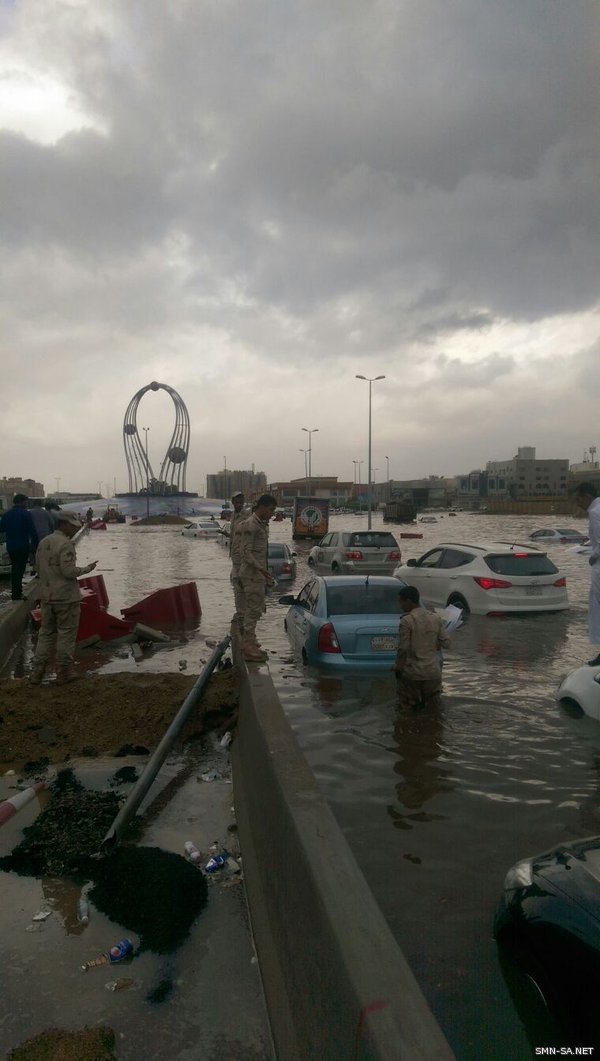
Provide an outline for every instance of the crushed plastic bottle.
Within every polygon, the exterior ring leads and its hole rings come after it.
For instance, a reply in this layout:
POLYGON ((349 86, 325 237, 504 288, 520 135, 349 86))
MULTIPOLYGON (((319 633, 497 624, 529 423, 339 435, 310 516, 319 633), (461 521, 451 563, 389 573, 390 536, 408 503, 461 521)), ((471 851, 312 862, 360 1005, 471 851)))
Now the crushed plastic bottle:
POLYGON ((133 978, 125 977, 121 977, 106 983, 105 988, 110 991, 114 992, 127 989, 131 987, 135 984, 135 980, 133 978))
POLYGON ((89 969, 109 964, 113 964, 121 961, 133 953, 133 942, 129 939, 123 939, 108 951, 100 955, 96 958, 86 961, 81 967, 82 971, 86 971, 89 969))
POLYGON ((184 845, 184 849, 187 859, 191 862, 195 864, 199 863, 202 859, 202 854, 192 841, 186 841, 184 845))

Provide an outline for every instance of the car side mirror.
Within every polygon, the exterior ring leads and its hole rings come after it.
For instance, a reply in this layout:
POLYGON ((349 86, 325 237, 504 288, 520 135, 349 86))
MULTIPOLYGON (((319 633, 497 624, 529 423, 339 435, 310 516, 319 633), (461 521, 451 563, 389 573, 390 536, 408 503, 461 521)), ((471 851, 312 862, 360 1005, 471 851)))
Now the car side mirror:
POLYGON ((407 560, 407 566, 412 567, 416 567, 417 565, 417 561, 415 558, 411 558, 407 560))
POLYGON ((278 599, 278 603, 284 605, 291 605, 297 603, 295 598, 293 594, 289 594, 283 596, 278 599))

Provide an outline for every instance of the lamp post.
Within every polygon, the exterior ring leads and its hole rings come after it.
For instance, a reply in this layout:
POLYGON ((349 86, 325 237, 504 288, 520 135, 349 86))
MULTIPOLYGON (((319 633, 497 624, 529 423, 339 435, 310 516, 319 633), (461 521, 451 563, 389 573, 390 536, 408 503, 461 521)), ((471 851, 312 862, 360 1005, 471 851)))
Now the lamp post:
POLYGON ((148 435, 149 427, 141 427, 145 434, 145 454, 146 476, 146 514, 148 519, 150 514, 149 495, 149 474, 148 451, 148 435))
POLYGON ((55 477, 56 484, 56 488, 57 498, 59 494, 59 493, 61 477, 55 477))
POLYGON ((304 427, 301 429, 309 435, 308 458, 308 497, 312 496, 312 444, 311 442, 312 434, 317 433, 319 429, 308 429, 304 427))
POLYGON ((386 464, 386 500, 389 501, 390 499, 390 486, 389 463, 390 459, 389 456, 385 456, 386 464))
POLYGON ((371 475, 371 450, 372 428, 372 382, 385 379, 385 375, 380 375, 376 377, 369 378, 362 375, 356 374, 356 378, 369 382, 369 405, 368 428, 368 529, 371 529, 372 523, 372 498, 371 475))
POLYGON ((360 499, 361 473, 361 466, 364 461, 356 459, 358 460, 352 460, 355 467, 355 484, 358 483, 358 489, 359 511, 362 511, 362 503, 360 499), (357 477, 357 468, 358 470, 358 480, 357 477))
POLYGON ((304 464, 305 484, 305 488, 308 494, 308 465, 307 456, 308 450, 306 449, 300 448, 300 452, 304 453, 304 464))

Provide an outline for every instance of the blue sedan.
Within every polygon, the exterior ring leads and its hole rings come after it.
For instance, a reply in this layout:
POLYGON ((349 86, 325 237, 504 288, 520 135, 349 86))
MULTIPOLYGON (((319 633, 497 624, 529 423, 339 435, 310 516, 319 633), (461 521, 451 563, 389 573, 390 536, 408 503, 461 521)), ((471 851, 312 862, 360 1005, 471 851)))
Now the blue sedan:
POLYGON ((352 669, 373 670, 391 670, 396 654, 401 613, 398 595, 400 586, 398 578, 364 576, 315 576, 308 581, 296 596, 288 595, 280 598, 278 603, 290 605, 284 624, 293 648, 301 654, 304 663, 342 672, 352 669))

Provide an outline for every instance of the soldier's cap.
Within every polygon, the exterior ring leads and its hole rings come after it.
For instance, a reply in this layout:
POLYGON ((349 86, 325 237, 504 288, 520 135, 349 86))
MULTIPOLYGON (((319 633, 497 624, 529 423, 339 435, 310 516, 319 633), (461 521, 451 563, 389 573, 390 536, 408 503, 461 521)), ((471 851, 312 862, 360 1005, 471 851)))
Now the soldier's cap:
POLYGON ((68 512, 61 510, 58 514, 58 524, 65 523, 78 528, 82 527, 81 526, 81 522, 74 513, 68 512))
POLYGON ((238 497, 243 497, 245 496, 243 492, 244 491, 236 491, 238 492, 233 493, 231 498, 232 500, 238 497))

